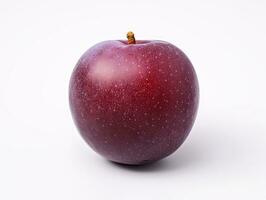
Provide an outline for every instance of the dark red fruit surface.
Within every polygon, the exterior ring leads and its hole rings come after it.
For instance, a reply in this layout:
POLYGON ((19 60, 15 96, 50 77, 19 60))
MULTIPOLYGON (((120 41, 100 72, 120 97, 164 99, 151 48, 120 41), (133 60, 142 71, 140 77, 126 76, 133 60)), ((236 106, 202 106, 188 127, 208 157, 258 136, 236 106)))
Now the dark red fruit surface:
POLYGON ((191 63, 184 53, 172 44, 162 41, 136 41, 136 44, 128 44, 127 41, 105 41, 94 46, 84 53, 78 62, 72 74, 70 82, 69 95, 70 105, 73 118, 77 127, 85 141, 97 152, 109 160, 120 163, 136 165, 143 164, 161 159, 173 153, 184 141, 192 128, 197 112, 199 96, 199 91, 197 77, 195 72, 191 63))

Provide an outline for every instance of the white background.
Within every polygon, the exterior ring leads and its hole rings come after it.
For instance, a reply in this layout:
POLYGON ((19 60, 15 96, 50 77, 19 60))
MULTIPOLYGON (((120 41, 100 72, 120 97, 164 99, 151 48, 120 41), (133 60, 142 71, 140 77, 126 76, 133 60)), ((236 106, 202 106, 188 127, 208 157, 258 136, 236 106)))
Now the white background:
POLYGON ((190 199, 257 199, 266 199, 266 104, 266 1, 261 0, 209 1, 164 1, 146 0, 95 1, 83 0, 68 1, 0 0, 0 199, 41 200, 73 199, 78 200, 159 199, 163 200, 190 199), (144 167, 133 168, 117 166, 106 161, 90 149, 80 137, 73 123, 68 106, 68 84, 71 73, 78 59, 84 51, 94 44, 104 40, 123 39, 128 30, 134 31, 137 39, 157 39, 169 41, 182 49, 190 58, 197 72, 200 85, 200 106, 197 119, 190 136, 177 152, 163 161, 144 167))

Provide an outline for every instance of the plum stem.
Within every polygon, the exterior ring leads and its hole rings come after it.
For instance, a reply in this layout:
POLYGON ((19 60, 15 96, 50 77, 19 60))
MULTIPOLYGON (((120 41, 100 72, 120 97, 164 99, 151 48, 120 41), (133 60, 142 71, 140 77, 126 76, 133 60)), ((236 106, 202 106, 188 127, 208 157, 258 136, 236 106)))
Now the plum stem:
POLYGON ((127 33, 128 44, 136 44, 135 37, 134 38, 134 33, 130 31, 127 33))

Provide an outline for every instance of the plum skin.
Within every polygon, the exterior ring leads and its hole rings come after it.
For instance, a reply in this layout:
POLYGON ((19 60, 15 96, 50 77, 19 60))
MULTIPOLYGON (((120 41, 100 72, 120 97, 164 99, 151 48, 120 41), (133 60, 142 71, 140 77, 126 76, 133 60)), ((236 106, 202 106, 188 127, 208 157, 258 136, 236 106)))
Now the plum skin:
POLYGON ((69 91, 69 101, 72 115, 75 123, 81 135, 88 144, 97 152, 109 160, 119 163, 133 165, 139 165, 148 163, 159 160, 173 153, 184 141, 188 135, 194 123, 197 112, 199 100, 199 89, 197 75, 191 63, 185 54, 179 49, 166 41, 154 41, 139 41, 135 44, 129 44, 125 41, 105 41, 97 44, 85 52, 79 60, 74 69, 70 80, 69 91))

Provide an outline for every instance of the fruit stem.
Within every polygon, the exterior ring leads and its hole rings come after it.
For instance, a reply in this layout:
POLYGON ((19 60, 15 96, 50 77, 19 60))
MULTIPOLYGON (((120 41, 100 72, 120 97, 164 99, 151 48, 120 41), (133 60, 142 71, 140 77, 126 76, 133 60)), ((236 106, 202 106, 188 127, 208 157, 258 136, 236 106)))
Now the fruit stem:
POLYGON ((136 44, 135 37, 134 38, 134 33, 130 31, 127 33, 128 44, 136 44))

